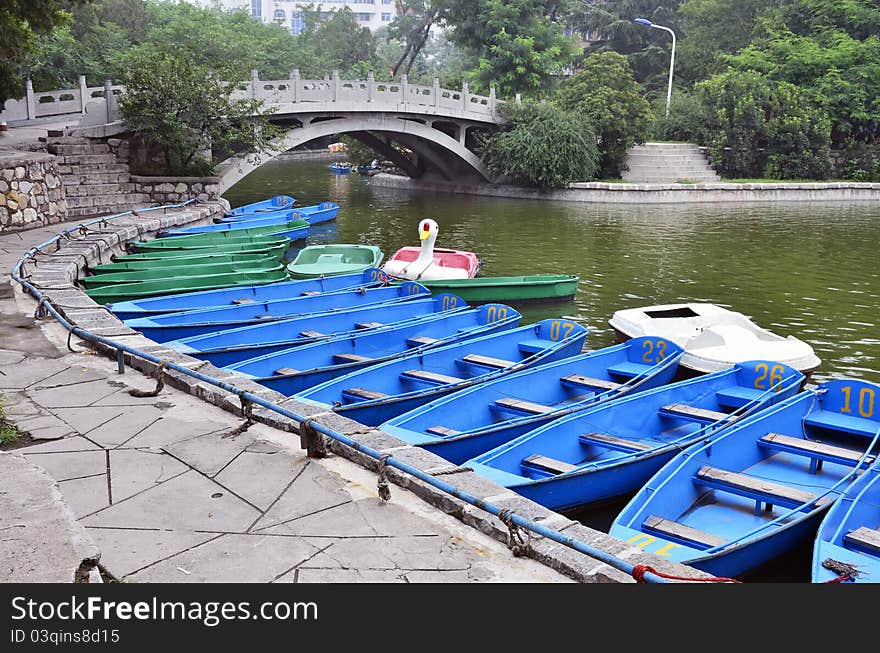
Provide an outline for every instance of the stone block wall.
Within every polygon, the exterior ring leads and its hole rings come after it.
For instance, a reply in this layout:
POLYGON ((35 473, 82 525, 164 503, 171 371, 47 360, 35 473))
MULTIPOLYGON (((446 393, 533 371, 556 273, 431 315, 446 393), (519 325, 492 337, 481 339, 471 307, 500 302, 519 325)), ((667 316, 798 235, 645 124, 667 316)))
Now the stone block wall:
POLYGON ((55 157, 49 154, 38 152, 2 151, 0 155, 0 232, 62 222, 67 218, 67 204, 65 191, 58 169, 55 157))
POLYGON ((132 175, 130 179, 135 187, 136 192, 149 195, 152 202, 161 204, 170 203, 177 203, 193 199, 204 201, 214 201, 220 199, 219 177, 173 177, 132 175))

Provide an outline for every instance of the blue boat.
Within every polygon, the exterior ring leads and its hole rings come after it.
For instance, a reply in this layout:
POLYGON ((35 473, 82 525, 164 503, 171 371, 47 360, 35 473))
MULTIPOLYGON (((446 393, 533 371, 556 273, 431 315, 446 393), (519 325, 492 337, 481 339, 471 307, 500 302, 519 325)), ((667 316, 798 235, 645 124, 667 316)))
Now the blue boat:
POLYGON ((880 462, 876 461, 847 487, 842 496, 831 506, 820 524, 813 546, 811 581, 815 583, 843 582, 870 583, 880 583, 880 462))
POLYGON ((251 203, 232 208, 225 215, 230 216, 277 211, 292 208, 296 202, 294 197, 283 195, 277 195, 264 200, 251 203))
POLYGON ((430 296, 430 291, 414 281, 407 285, 349 289, 312 295, 214 308, 189 310, 124 321, 125 325, 140 332, 146 337, 158 343, 247 325, 279 320, 296 316, 331 311, 340 311, 372 304, 392 303, 430 296))
POLYGON ((165 237, 188 236, 199 234, 228 233, 234 236, 236 231, 256 228, 277 226, 278 230, 272 232, 272 236, 285 236, 294 241, 303 239, 307 237, 310 225, 297 210, 286 210, 263 217, 239 221, 172 229, 161 235, 165 237))
MULTIPOLYGON (((258 383, 289 396, 361 368, 380 363, 410 353, 421 352, 490 333, 517 326, 522 315, 506 305, 493 304, 463 311, 443 312, 421 316, 384 327, 333 338, 246 360, 226 368, 231 371, 249 375, 258 383)), ((454 296, 448 295, 453 306, 466 304, 454 296)))
POLYGON ((537 323, 518 327, 430 350, 411 354, 364 368, 294 395, 300 400, 323 407, 370 426, 376 426, 398 415, 457 390, 503 375, 579 353, 588 332, 585 327, 562 319, 548 319, 537 323))
POLYGON ((834 380, 804 391, 738 423, 705 443, 699 442, 672 458, 631 500, 612 523, 611 536, 719 577, 738 577, 753 572, 771 560, 799 546, 812 542, 823 516, 856 478, 855 470, 865 467, 876 455, 878 423, 873 401, 880 387, 858 380, 834 380), (871 397, 871 401, 860 402, 860 398, 871 397))
POLYGON ((334 162, 330 164, 330 169, 333 173, 338 174, 347 174, 351 172, 354 166, 349 162, 334 162))
POLYGON ((326 201, 318 204, 294 208, 291 212, 283 209, 276 212, 266 213, 238 214, 215 219, 215 223, 223 224, 228 223, 246 223, 250 226, 256 225, 259 220, 275 217, 279 217, 279 214, 293 215, 298 214, 312 226, 331 221, 337 218, 340 206, 333 202, 326 201))
POLYGON ((283 281, 263 285, 239 286, 214 290, 189 292, 109 304, 109 308, 121 321, 180 311, 231 306, 318 294, 347 289, 377 287, 383 285, 379 268, 372 268, 358 273, 331 277, 283 281))
POLYGON ((727 369, 622 397, 550 422, 464 463, 477 473, 553 510, 568 510, 626 495, 637 490, 681 449, 712 437, 745 415, 753 413, 796 393, 804 377, 798 370, 769 361, 747 361, 727 369))
POLYGON ((663 338, 639 337, 623 343, 531 368, 459 391, 391 419, 380 426, 382 430, 400 439, 428 450, 456 464, 460 464, 550 421, 624 395, 656 387, 673 381, 683 349, 663 338))
POLYGON ((376 304, 340 311, 333 311, 226 330, 165 342, 166 346, 199 359, 206 360, 219 367, 225 367, 249 359, 324 339, 387 326, 440 312, 460 311, 469 308, 465 303, 458 304, 453 302, 450 295, 440 295, 390 304, 376 304))

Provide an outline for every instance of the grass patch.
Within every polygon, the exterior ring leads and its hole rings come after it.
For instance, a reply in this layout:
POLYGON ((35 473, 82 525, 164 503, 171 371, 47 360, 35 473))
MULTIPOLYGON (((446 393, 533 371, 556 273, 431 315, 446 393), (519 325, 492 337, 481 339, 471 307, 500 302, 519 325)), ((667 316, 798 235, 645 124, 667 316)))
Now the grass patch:
POLYGON ((4 404, 4 400, 2 396, 0 396, 0 446, 5 445, 10 445, 16 443, 23 438, 24 434, 18 430, 15 426, 7 423, 5 419, 4 404))

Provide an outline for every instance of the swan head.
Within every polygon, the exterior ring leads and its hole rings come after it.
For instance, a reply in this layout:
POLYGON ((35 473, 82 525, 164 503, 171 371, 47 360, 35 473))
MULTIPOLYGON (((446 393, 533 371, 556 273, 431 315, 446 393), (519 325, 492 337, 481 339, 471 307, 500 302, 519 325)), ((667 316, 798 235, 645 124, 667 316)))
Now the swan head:
POLYGON ((420 241, 425 241, 432 237, 432 236, 436 238, 439 230, 439 226, 434 220, 426 218, 420 221, 419 230, 419 235, 420 241))

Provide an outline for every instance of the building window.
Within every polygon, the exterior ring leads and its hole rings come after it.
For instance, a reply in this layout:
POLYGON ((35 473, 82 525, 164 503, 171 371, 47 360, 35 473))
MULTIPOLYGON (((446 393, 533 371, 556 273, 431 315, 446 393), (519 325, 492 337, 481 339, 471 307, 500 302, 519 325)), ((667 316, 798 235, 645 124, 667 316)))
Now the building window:
POLYGON ((304 31, 305 27, 302 11, 298 10, 294 10, 292 13, 291 18, 290 30, 292 34, 297 35, 304 31))
POLYGON ((285 11, 282 9, 275 9, 274 14, 274 20, 279 21, 284 21, 286 17, 285 11))
POLYGON ((263 17, 261 12, 262 6, 261 0, 251 0, 251 14, 253 18, 260 19, 263 17))
POLYGON ((388 22, 392 20, 392 17, 390 13, 382 13, 381 16, 381 20, 384 22, 388 22))
POLYGON ((385 5, 389 5, 391 4, 391 0, 382 0, 382 4, 385 5))
POLYGON ((373 19, 373 14, 371 13, 358 13, 356 14, 358 22, 369 22, 373 19))

